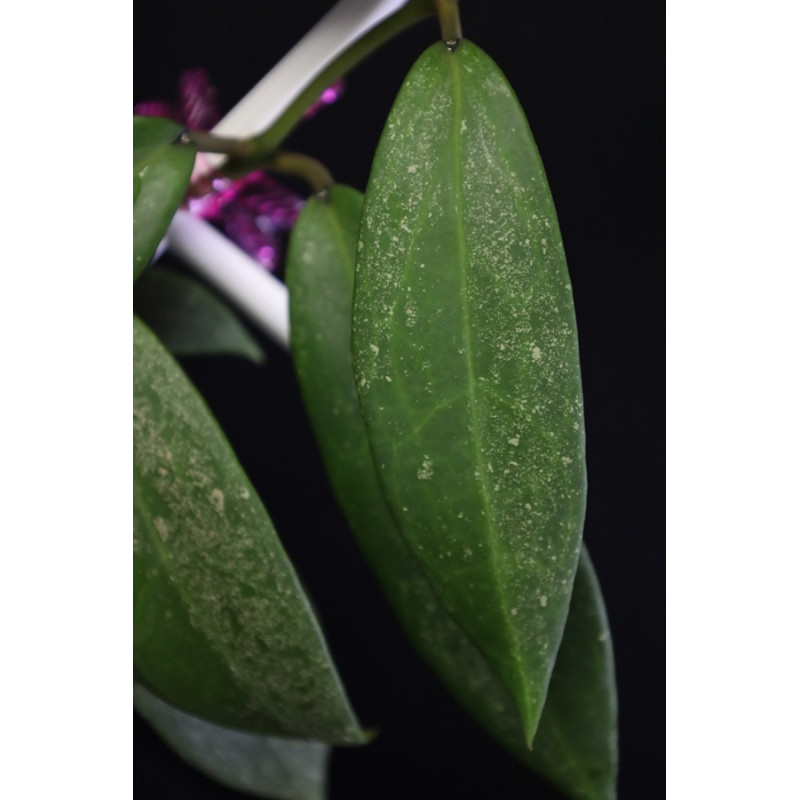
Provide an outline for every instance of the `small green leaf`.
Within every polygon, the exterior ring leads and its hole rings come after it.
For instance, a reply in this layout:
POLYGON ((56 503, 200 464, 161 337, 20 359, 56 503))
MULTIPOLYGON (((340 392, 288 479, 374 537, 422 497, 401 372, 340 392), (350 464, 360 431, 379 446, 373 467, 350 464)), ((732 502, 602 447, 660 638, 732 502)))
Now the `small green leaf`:
POLYGON ((218 782, 238 791, 261 797, 279 800, 325 800, 326 767, 330 751, 329 747, 321 743, 256 735, 217 726, 185 713, 167 704, 138 684, 134 684, 134 707, 151 725, 171 748, 188 763, 218 782))
POLYGON ((318 624, 268 516, 206 405, 172 358, 141 321, 134 321, 134 678, 176 707, 212 722, 252 732, 340 743, 360 743, 364 739, 345 695, 318 624))
POLYGON ((501 71, 477 46, 463 40, 453 53, 441 42, 428 49, 413 66, 394 104, 375 157, 365 199, 356 269, 353 326, 354 367, 362 410, 384 493, 405 540, 447 609, 491 665, 516 699, 529 743, 534 736, 564 626, 580 549, 586 493, 582 399, 575 318, 569 280, 556 214, 536 147, 523 113, 501 71))
POLYGON ((201 283, 174 271, 159 267, 145 273, 134 286, 134 312, 145 322, 172 354, 180 356, 221 354, 242 356, 258 363, 264 360, 264 354, 260 346, 233 311, 201 283))
POLYGON ((314 197, 304 207, 293 230, 287 260, 287 280, 290 292, 292 354, 302 392, 332 487, 357 540, 413 644, 450 690, 483 726, 523 762, 577 800, 611 800, 615 795, 616 763, 616 694, 611 646, 602 598, 587 553, 580 560, 567 623, 532 751, 524 745, 521 721, 513 700, 490 666, 445 610, 407 548, 389 512, 375 472, 351 371, 350 328, 354 266, 362 197, 351 188, 333 186, 328 204, 314 197))
POLYGON ((134 281, 147 265, 155 252, 184 196, 191 177, 196 151, 194 146, 176 142, 183 128, 175 123, 165 119, 153 117, 133 116, 133 180, 134 184, 133 225, 133 272, 134 281))

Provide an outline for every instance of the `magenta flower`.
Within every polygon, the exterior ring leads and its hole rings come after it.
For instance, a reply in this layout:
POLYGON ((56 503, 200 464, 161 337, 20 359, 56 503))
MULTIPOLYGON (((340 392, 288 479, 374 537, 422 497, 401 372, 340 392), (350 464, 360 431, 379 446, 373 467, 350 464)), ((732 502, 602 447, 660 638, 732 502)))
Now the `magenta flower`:
MULTIPOLYGON (((261 169, 235 180, 219 176, 208 179, 209 167, 202 152, 194 173, 200 178, 193 181, 187 206, 191 212, 211 222, 267 270, 274 272, 282 265, 288 234, 304 202, 303 198, 282 185, 261 169)), ((178 105, 160 101, 147 101, 134 106, 135 114, 166 117, 194 130, 210 130, 220 118, 216 104, 216 92, 203 69, 188 69, 178 77, 178 105)), ((343 91, 343 82, 339 80, 326 90, 303 116, 308 119, 325 106, 335 102, 343 91)))

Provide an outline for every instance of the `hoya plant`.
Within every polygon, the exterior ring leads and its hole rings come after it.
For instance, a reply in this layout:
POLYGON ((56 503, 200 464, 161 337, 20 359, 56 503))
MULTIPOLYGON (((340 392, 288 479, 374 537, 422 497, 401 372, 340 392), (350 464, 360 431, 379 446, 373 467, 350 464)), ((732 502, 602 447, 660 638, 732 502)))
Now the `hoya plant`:
MULTIPOLYGON (((583 538, 588 476, 579 336, 572 286, 556 208, 530 123, 496 57, 480 47, 479 4, 465 4, 465 36, 456 0, 341 0, 229 114, 219 120, 212 88, 202 71, 184 72, 178 104, 140 103, 133 119, 134 433, 134 707, 182 760, 232 791, 281 800, 321 800, 334 790, 337 759, 353 762, 391 736, 382 719, 364 719, 341 668, 338 641, 326 633, 340 587, 335 561, 310 579, 290 556, 293 540, 328 538, 330 530, 304 530, 303 516, 271 511, 238 455, 191 373, 193 355, 249 360, 268 385, 272 358, 260 337, 264 333, 291 364, 300 413, 268 424, 311 432, 318 461, 346 526, 333 550, 356 545, 403 634, 420 658, 414 667, 434 675, 485 741, 530 775, 530 789, 576 800, 606 800, 617 796, 617 695, 612 636, 601 587, 583 538), (347 73, 416 22, 429 34, 400 84, 386 89, 393 100, 363 186, 343 185, 313 153, 289 149, 285 141, 310 116, 338 97, 347 73)), ((420 728, 435 726, 414 688, 386 663, 386 694, 417 708, 420 728)), ((384 669, 373 629, 356 637, 373 670, 384 669)), ((308 485, 278 487, 306 506, 327 502, 308 485)), ((473 752, 464 753, 463 771, 468 779, 473 752)), ((423 786, 413 796, 437 798, 423 786)), ((359 585, 347 589, 358 603, 359 585)))

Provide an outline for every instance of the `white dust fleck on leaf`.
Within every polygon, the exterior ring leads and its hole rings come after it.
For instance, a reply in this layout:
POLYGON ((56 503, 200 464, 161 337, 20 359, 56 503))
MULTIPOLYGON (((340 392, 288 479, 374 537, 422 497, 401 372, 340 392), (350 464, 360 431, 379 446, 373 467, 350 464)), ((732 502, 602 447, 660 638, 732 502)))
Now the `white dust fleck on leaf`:
POLYGON ((420 480, 430 480, 433 475, 433 463, 426 454, 423 458, 422 466, 417 471, 417 478, 420 480))
POLYGON ((222 514, 224 511, 224 506, 225 500, 223 492, 218 489, 213 489, 209 496, 209 501, 218 513, 222 514))
POLYGON ((165 521, 162 517, 156 517, 153 521, 155 527, 162 541, 167 541, 169 534, 169 529, 165 521))

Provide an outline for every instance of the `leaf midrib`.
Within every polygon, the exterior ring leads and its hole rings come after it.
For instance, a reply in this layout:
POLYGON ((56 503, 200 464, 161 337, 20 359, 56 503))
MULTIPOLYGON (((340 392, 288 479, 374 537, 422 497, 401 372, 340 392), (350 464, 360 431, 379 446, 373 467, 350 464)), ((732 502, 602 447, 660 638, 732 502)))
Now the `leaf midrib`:
POLYGON ((502 581, 498 580, 497 546, 499 538, 493 520, 491 497, 487 484, 487 470, 483 452, 476 442, 482 438, 482 425, 477 409, 477 383, 468 292, 466 281, 466 267, 468 263, 466 236, 463 224, 463 216, 460 212, 463 204, 462 191, 461 146, 462 142, 461 123, 464 99, 458 64, 459 55, 457 50, 453 53, 448 53, 453 90, 453 115, 452 119, 454 191, 454 199, 456 208, 458 257, 461 267, 459 271, 464 327, 463 333, 465 348, 468 383, 467 391, 468 411, 472 427, 476 434, 472 439, 476 462, 478 468, 481 502, 487 512, 484 517, 487 531, 492 544, 489 549, 491 568, 496 590, 503 612, 503 625, 510 642, 522 693, 527 706, 525 710, 520 709, 526 731, 526 739, 530 735, 529 728, 533 721, 527 719, 530 706, 530 696, 522 667, 523 663, 519 639, 515 630, 509 623, 510 607, 502 581))

